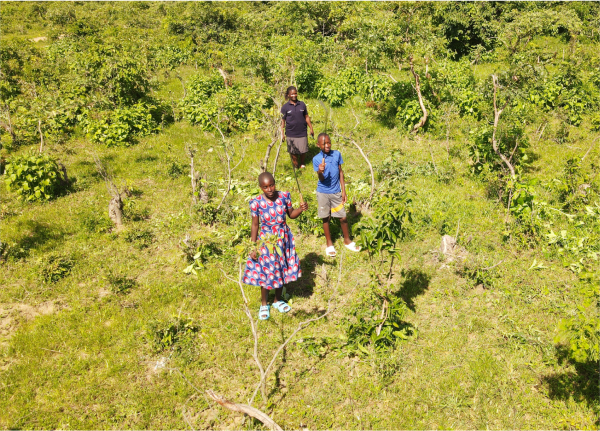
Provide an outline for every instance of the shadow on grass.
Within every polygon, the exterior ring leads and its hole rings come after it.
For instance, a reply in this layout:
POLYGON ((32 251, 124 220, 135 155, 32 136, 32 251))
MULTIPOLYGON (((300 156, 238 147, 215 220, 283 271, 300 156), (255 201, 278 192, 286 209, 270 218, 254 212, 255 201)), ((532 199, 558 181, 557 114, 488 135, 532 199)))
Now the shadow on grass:
POLYGON ((404 281, 400 285, 400 289, 394 294, 403 299, 410 310, 415 311, 414 298, 425 293, 425 292, 429 287, 431 276, 425 272, 417 268, 410 268, 402 271, 401 275, 404 277, 404 281))
MULTIPOLYGON (((597 409, 600 405, 598 396, 600 389, 599 379, 600 379, 599 363, 592 361, 581 363, 576 362, 568 356, 568 349, 563 346, 559 346, 556 353, 559 364, 571 364, 576 370, 572 371, 550 374, 542 377, 542 382, 548 385, 550 399, 567 400, 571 398, 577 402, 585 402, 590 406, 595 406, 597 409)), ((596 424, 600 424, 600 419, 597 419, 596 424)))
POLYGON ((289 287, 286 291, 289 295, 300 297, 309 297, 313 294, 315 285, 315 269, 318 265, 322 265, 324 261, 323 257, 313 252, 306 255, 301 261, 302 277, 295 282, 291 283, 289 287))
POLYGON ((57 242, 63 238, 63 232, 62 230, 52 226, 32 220, 18 222, 17 228, 22 234, 21 238, 11 245, 9 251, 9 255, 13 255, 14 258, 23 258, 29 255, 29 251, 40 247, 52 242, 57 242))

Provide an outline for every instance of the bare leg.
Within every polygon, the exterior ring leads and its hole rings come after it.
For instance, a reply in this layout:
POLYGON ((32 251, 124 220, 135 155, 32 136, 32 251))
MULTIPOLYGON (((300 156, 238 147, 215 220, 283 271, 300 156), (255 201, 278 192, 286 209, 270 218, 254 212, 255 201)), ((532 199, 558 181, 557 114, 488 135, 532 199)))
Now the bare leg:
POLYGON ((303 153, 299 155, 299 165, 304 165, 305 153, 303 153))
POLYGON ((269 290, 265 288, 261 288, 261 292, 262 306, 267 305, 268 298, 268 294, 269 290))
POLYGON ((295 168, 298 169, 299 167, 298 159, 298 155, 290 153, 292 160, 292 162, 295 168))
POLYGON ((282 299, 282 295, 283 287, 279 288, 276 288, 275 291, 275 302, 283 300, 282 299))
POLYGON ((323 223, 323 227, 324 233, 326 239, 327 247, 332 246, 333 244, 331 237, 330 231, 330 227, 329 220, 330 222, 330 217, 322 219, 323 223))
POLYGON ((349 232, 349 227, 346 216, 342 218, 340 218, 340 223, 344 239, 344 244, 349 244, 353 241, 350 239, 349 232))

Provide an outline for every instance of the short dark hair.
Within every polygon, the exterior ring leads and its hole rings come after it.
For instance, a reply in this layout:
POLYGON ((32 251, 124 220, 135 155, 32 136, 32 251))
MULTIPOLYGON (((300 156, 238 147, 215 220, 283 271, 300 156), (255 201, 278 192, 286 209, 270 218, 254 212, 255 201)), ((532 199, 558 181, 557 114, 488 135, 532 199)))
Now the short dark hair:
POLYGON ((318 143, 321 137, 326 137, 331 139, 328 133, 323 133, 325 132, 321 133, 320 133, 317 138, 317 141, 318 143))
POLYGON ((285 96, 286 101, 289 97, 289 93, 293 90, 296 90, 297 92, 297 88, 294 86, 290 86, 286 89, 285 96))
POLYGON ((270 180, 271 178, 274 182, 275 181, 274 178, 271 173, 265 171, 258 175, 258 182, 259 186, 266 180, 270 180))

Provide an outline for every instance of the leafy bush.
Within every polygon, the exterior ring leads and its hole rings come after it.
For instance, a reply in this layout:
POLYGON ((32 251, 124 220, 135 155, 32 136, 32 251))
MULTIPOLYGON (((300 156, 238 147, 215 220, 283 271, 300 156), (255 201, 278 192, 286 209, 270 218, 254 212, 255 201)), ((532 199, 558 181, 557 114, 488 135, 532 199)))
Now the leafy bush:
POLYGON ((154 234, 151 230, 144 228, 140 228, 132 227, 125 233, 124 237, 127 242, 132 243, 140 250, 149 247, 153 243, 155 238, 154 234))
POLYGON ((197 275, 197 270, 202 270, 206 268, 205 263, 213 256, 221 254, 221 251, 217 244, 207 238, 192 239, 187 234, 186 236, 179 246, 189 264, 184 270, 183 273, 197 275))
POLYGON ((570 210, 590 204, 592 197, 597 196, 597 190, 592 180, 592 176, 583 168, 580 157, 568 159, 565 164, 560 176, 553 179, 552 188, 557 192, 559 202, 561 202, 565 210, 570 210))
POLYGON ((258 129, 262 115, 261 109, 266 109, 272 105, 272 101, 263 87, 235 85, 225 88, 223 79, 219 76, 207 76, 197 75, 192 80, 188 94, 180 104, 186 118, 193 124, 199 125, 203 130, 214 131, 217 124, 225 132, 239 130, 258 129))
POLYGON ((152 344, 152 348, 156 354, 165 351, 170 351, 178 354, 185 362, 191 362, 195 360, 199 353, 199 347, 196 342, 201 327, 195 324, 193 319, 179 316, 174 316, 168 320, 157 320, 149 323, 147 328, 148 336, 152 344))
POLYGON ((41 260, 42 269, 41 276, 44 283, 54 283, 69 275, 74 264, 74 261, 69 257, 53 254, 41 260))
POLYGON ((399 341, 406 340, 415 335, 415 330, 413 326, 403 321, 403 319, 408 309, 406 303, 400 298, 395 297, 388 302, 386 312, 381 315, 381 310, 373 308, 367 309, 363 307, 359 307, 352 312, 351 316, 355 317, 355 321, 348 320, 346 332, 347 341, 345 347, 351 355, 370 355, 369 347, 375 353, 380 353, 394 347, 399 341))
MULTIPOLYGON (((471 160, 473 174, 480 174, 484 169, 484 165, 488 166, 490 171, 501 171, 506 168, 498 155, 494 152, 492 142, 493 129, 492 126, 484 125, 469 131, 470 135, 471 145, 469 149, 469 156, 471 160)), ((522 128, 518 125, 509 123, 504 127, 499 127, 496 133, 496 137, 498 145, 498 150, 505 155, 510 155, 516 146, 518 146, 511 159, 511 163, 516 167, 523 166, 527 163, 528 159, 527 151, 529 147, 529 142, 522 128)))
POLYGON ((386 78, 380 75, 368 74, 360 68, 356 67, 344 69, 335 76, 323 78, 317 83, 317 91, 318 97, 327 101, 333 106, 342 106, 348 98, 357 95, 372 101, 383 101, 392 93, 392 83, 386 78))
POLYGON ((57 197, 67 184, 63 176, 56 161, 47 155, 24 155, 11 158, 6 166, 5 173, 5 181, 9 190, 15 191, 20 198, 29 201, 45 201, 57 197))
POLYGON ((371 255, 379 253, 383 250, 388 250, 392 253, 398 241, 405 237, 407 233, 406 224, 412 221, 412 200, 408 191, 389 188, 381 195, 375 198, 373 206, 373 217, 365 217, 356 225, 355 230, 356 234, 360 235, 359 244, 368 251, 371 255))
POLYGON ((306 64, 299 67, 296 73, 296 84, 298 91, 308 95, 313 95, 317 87, 318 83, 323 77, 317 65, 313 63, 309 64, 306 64))
POLYGON ((109 147, 118 146, 129 146, 133 144, 135 137, 142 137, 159 131, 159 127, 152 115, 151 110, 156 109, 156 105, 150 105, 142 103, 138 103, 131 106, 116 109, 107 118, 95 120, 84 118, 83 123, 87 133, 93 142, 102 143, 109 147))
POLYGON ((597 310, 600 305, 600 273, 584 272, 580 276, 580 280, 582 284, 581 290, 586 299, 578 308, 577 315, 571 318, 564 319, 560 322, 558 327, 559 333, 555 339, 555 342, 563 342, 568 344, 569 351, 571 358, 580 363, 591 362, 598 362, 600 359, 600 318, 598 317, 597 310))

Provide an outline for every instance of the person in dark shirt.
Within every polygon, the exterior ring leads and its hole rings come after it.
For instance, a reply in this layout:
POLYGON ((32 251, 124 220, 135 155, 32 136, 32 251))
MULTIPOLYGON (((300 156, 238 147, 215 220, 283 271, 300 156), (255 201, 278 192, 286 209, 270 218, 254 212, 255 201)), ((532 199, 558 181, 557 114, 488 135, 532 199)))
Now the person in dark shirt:
POLYGON ((314 137, 313 127, 311 123, 305 103, 298 100, 298 95, 296 87, 291 86, 287 88, 285 98, 289 101, 281 107, 282 121, 282 141, 287 140, 287 146, 295 168, 305 168, 304 161, 305 155, 308 151, 307 125, 310 129, 311 136, 314 137))

